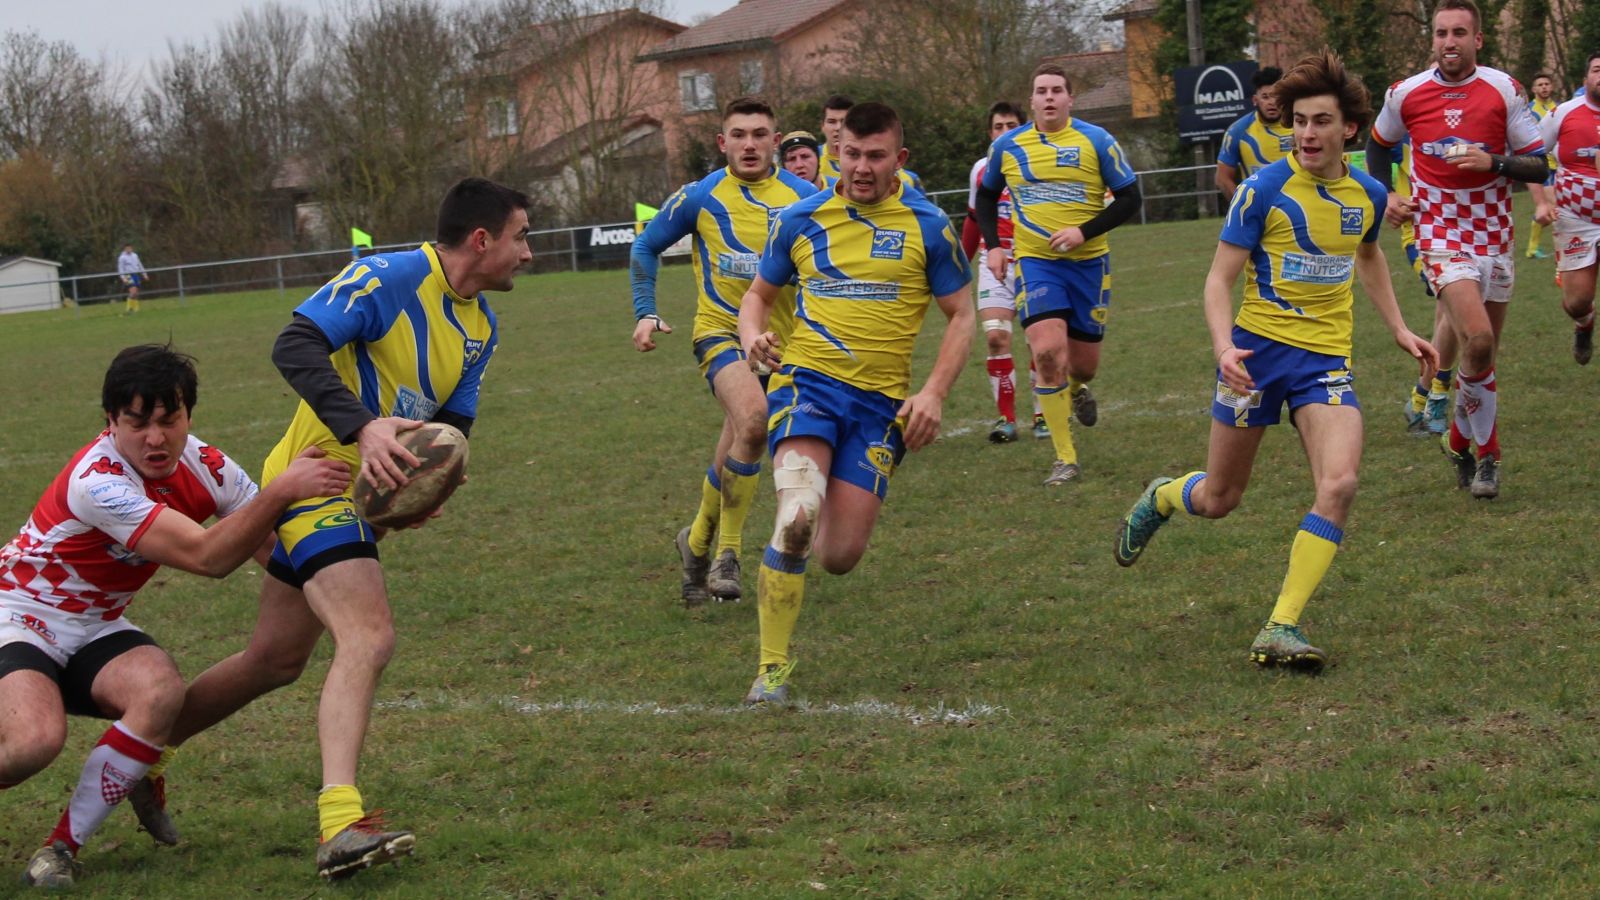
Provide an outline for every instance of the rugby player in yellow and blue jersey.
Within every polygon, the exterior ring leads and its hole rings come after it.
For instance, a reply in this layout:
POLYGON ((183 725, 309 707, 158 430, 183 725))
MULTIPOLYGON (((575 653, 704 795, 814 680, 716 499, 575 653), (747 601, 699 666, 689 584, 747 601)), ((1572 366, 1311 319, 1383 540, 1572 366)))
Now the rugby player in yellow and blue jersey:
POLYGON ((1218 366, 1207 468, 1175 479, 1160 477, 1152 480, 1121 524, 1114 558, 1123 567, 1135 563, 1158 528, 1180 508, 1192 515, 1221 519, 1237 506, 1248 483, 1265 427, 1278 422, 1285 402, 1307 455, 1315 487, 1315 501, 1294 538, 1286 577, 1271 616, 1254 641, 1249 655, 1256 664, 1319 671, 1328 654, 1309 644, 1299 626, 1301 611, 1333 561, 1355 493, 1362 442, 1362 419, 1351 372, 1353 277, 1357 277, 1398 345, 1428 370, 1437 361, 1432 347, 1405 328, 1378 240, 1388 193, 1375 179, 1344 164, 1342 149, 1371 118, 1370 98, 1360 79, 1347 74, 1339 57, 1326 50, 1303 60, 1276 85, 1280 106, 1293 126, 1296 148, 1289 157, 1256 173, 1242 184, 1230 207, 1204 290, 1205 316, 1218 366), (1237 319, 1232 316, 1231 289, 1247 266, 1249 273, 1237 319))
MULTIPOLYGON (((446 422, 469 434, 476 416, 483 372, 496 347, 496 321, 481 291, 510 291, 515 271, 532 258, 527 243, 529 199, 524 194, 481 178, 466 178, 451 188, 441 202, 435 242, 412 251, 379 254, 356 261, 299 306, 273 347, 273 362, 302 400, 286 433, 265 462, 262 485, 271 484, 302 451, 315 446, 377 486, 393 487, 405 479, 399 464, 416 465, 417 460, 395 437, 428 421, 446 422)), ((312 499, 289 508, 278 521, 276 544, 262 586, 258 622, 246 649, 212 666, 190 685, 168 749, 299 676, 324 630, 333 637, 334 653, 320 698, 318 725, 323 777, 318 803, 321 839, 316 856, 319 875, 340 879, 410 852, 416 840, 410 831, 388 829, 377 815, 368 815, 354 783, 376 686, 394 648, 395 633, 376 543, 381 533, 359 517, 350 494, 312 499)), ((159 778, 169 758, 165 754, 150 778, 159 778)))
MULTIPOLYGON (((1541 122, 1555 111, 1559 105, 1553 98, 1553 80, 1549 74, 1540 71, 1533 79, 1530 85, 1531 95, 1528 105, 1529 110, 1537 122, 1541 122)), ((1531 226, 1525 257, 1543 259, 1549 256, 1540 246, 1544 227, 1536 215, 1530 222, 1531 226)), ((1551 178, 1544 183, 1544 192, 1553 189, 1555 171, 1558 166, 1554 153, 1547 153, 1547 159, 1551 178)), ((1541 195, 1541 191, 1530 185, 1530 191, 1537 198, 1541 195)), ((1553 199, 1546 198, 1546 203, 1553 206, 1553 199)))
POLYGON ((1281 77, 1282 71, 1275 67, 1266 67, 1258 70, 1252 78, 1252 103, 1254 109, 1231 124, 1224 134, 1219 150, 1215 182, 1218 189, 1230 202, 1240 182, 1256 171, 1285 157, 1292 148, 1292 130, 1282 125, 1273 86, 1281 77))
MULTIPOLYGON (((729 165, 675 192, 634 242, 630 261, 635 319, 633 343, 641 353, 655 349, 654 333, 672 331, 657 313, 655 290, 659 255, 683 237, 693 235, 692 260, 698 300, 691 343, 700 368, 725 416, 710 465, 701 484, 701 501, 693 522, 678 532, 676 543, 682 563, 681 596, 688 606, 700 605, 710 598, 735 601, 742 596, 739 555, 742 548, 742 531, 758 482, 766 409, 762 383, 745 364, 738 338, 739 302, 751 284, 772 221, 783 208, 818 191, 817 187, 772 164, 779 137, 772 108, 755 98, 739 98, 727 104, 717 142, 729 165)), ((792 328, 792 311, 787 296, 780 305, 774 328, 786 336, 792 328)))
MULTIPOLYGON (((819 176, 824 190, 831 190, 841 176, 841 165, 839 153, 839 137, 843 119, 855 102, 847 96, 836 94, 825 100, 823 124, 824 141, 824 152, 819 164, 819 176)), ((916 172, 903 168, 896 169, 896 177, 907 189, 925 194, 923 183, 916 172)))
POLYGON ((1044 485, 1059 485, 1079 477, 1080 471, 1068 417, 1089 428, 1097 422, 1098 406, 1087 385, 1097 373, 1111 296, 1110 255, 1105 233, 1133 216, 1141 202, 1137 178, 1116 140, 1102 128, 1071 117, 1073 99, 1071 82, 1062 67, 1047 62, 1034 69, 1030 104, 1035 120, 995 140, 973 205, 987 247, 986 265, 996 280, 1004 283, 1012 255, 1017 259, 1016 303, 1038 375, 1034 388, 1057 455, 1044 485), (1008 187, 1012 199, 1013 248, 1006 250, 999 236, 999 198, 1008 187), (1108 206, 1103 200, 1108 189, 1115 197, 1108 206))
POLYGON ((948 217, 922 195, 907 191, 894 174, 906 157, 900 120, 891 107, 865 102, 848 110, 840 142, 843 177, 834 189, 800 201, 781 214, 761 259, 760 273, 743 300, 739 323, 741 340, 752 365, 782 366, 773 376, 768 396, 768 427, 778 505, 775 530, 764 555, 757 584, 761 644, 757 677, 745 699, 748 704, 785 703, 793 665, 788 648, 804 595, 805 569, 814 551, 826 571, 839 575, 852 570, 864 553, 894 470, 906 451, 925 447, 938 436, 943 402, 970 352, 975 316, 968 290, 972 272, 948 217), (934 366, 920 390, 911 394, 911 353, 929 303, 935 301, 948 320, 934 366), (767 324, 783 285, 798 281, 794 333, 786 342, 767 324))

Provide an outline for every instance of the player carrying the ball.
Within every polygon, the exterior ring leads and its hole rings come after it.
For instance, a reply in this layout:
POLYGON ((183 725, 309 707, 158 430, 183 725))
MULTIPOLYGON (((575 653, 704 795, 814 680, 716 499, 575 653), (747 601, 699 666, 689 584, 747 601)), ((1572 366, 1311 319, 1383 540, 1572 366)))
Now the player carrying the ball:
POLYGON ((1367 90, 1330 50, 1305 58, 1276 84, 1279 106, 1294 132, 1295 151, 1246 179, 1233 197, 1204 290, 1204 308, 1218 371, 1206 468, 1174 479, 1161 476, 1151 481, 1121 524, 1114 556, 1120 566, 1134 565, 1155 533, 1177 510, 1208 518, 1223 518, 1240 503, 1266 426, 1278 423, 1285 402, 1307 455, 1315 488, 1315 503, 1301 522, 1291 549, 1288 571, 1274 609, 1249 651, 1256 664, 1319 671, 1328 655, 1308 642, 1299 625, 1301 612, 1334 559, 1356 490, 1364 427, 1350 365, 1353 318, 1352 276, 1357 277, 1398 345, 1428 371, 1438 362, 1433 347, 1406 329, 1378 240, 1388 193, 1375 179, 1346 165, 1341 152, 1371 116, 1367 90), (1244 299, 1235 320, 1232 314, 1231 290, 1248 265, 1244 299))
MULTIPOLYGON (((676 544, 682 563, 681 597, 687 605, 741 598, 742 530, 758 485, 766 413, 763 383, 748 367, 738 339, 739 302, 755 277, 761 248, 776 214, 798 199, 818 192, 814 185, 772 164, 779 137, 773 111, 765 102, 745 96, 727 104, 717 142, 727 159, 727 166, 674 192, 633 244, 630 267, 636 323, 632 340, 637 351, 648 352, 656 347, 654 335, 673 331, 656 310, 658 256, 686 235, 693 235, 693 268, 698 297, 691 344, 701 372, 724 413, 724 421, 701 486, 701 502, 692 523, 677 533, 676 544)), ((775 327, 785 337, 792 327, 791 289, 781 301, 775 327)))
MULTIPOLYGON (((479 385, 497 342, 496 321, 481 291, 510 291, 516 270, 532 257, 527 242, 529 200, 524 194, 481 178, 466 178, 449 189, 440 207, 435 242, 411 251, 380 254, 355 261, 298 307, 273 348, 273 362, 302 399, 288 431, 265 462, 263 484, 269 488, 304 448, 318 447, 376 485, 392 489, 404 480, 403 467, 419 464, 395 436, 426 421, 444 422, 469 435, 477 413, 479 385)), ((381 534, 359 516, 349 492, 315 498, 290 508, 278 522, 278 540, 263 581, 258 622, 246 649, 212 666, 190 685, 170 743, 178 744, 234 713, 256 697, 297 680, 324 629, 334 637, 334 655, 322 690, 318 718, 323 787, 318 800, 321 840, 315 859, 319 875, 334 879, 411 852, 413 833, 389 828, 368 812, 354 784, 377 683, 394 649, 395 633, 376 542, 381 534)), ((135 809, 152 834, 177 835, 159 802, 135 809)), ((160 788, 166 757, 151 775, 160 788)))
POLYGON ((864 553, 893 472, 906 451, 929 445, 938 435, 943 402, 970 352, 975 314, 968 290, 972 272, 948 217, 922 195, 903 186, 895 174, 907 157, 898 114, 879 102, 851 106, 840 129, 841 176, 833 189, 801 200, 780 214, 763 254, 758 275, 740 306, 739 335, 751 365, 777 367, 767 396, 768 426, 778 504, 775 528, 757 579, 760 648, 757 676, 744 702, 785 704, 793 665, 788 648, 804 595, 805 570, 814 551, 826 571, 841 575, 853 569, 864 553), (936 302, 948 321, 935 364, 919 392, 909 394, 911 352, 930 301, 936 302), (768 324, 783 287, 798 277, 794 334, 785 342, 768 324))

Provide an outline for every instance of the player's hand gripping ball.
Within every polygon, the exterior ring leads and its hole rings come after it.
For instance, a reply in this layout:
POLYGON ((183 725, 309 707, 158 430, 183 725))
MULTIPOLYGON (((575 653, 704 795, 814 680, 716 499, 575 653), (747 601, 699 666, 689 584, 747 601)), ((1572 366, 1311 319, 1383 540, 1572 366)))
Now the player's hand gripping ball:
POLYGON ((431 422, 397 435, 397 440, 420 461, 417 467, 401 466, 408 481, 396 490, 373 485, 365 478, 358 479, 353 497, 359 514, 373 525, 386 528, 403 528, 420 522, 442 506, 465 479, 469 443, 460 430, 448 424, 431 422))

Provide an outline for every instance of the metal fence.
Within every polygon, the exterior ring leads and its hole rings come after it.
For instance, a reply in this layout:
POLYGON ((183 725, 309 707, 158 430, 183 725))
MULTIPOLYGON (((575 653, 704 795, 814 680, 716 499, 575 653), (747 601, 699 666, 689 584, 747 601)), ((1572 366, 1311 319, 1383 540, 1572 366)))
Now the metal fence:
MULTIPOLYGON (((181 303, 190 295, 234 290, 319 286, 339 272, 352 257, 348 248, 148 268, 140 298, 176 297, 181 303)), ((624 267, 627 257, 626 249, 618 246, 597 247, 591 239, 598 232, 635 227, 632 221, 531 231, 528 238, 533 257, 526 271, 538 273, 624 267)), ((1216 192, 1197 188, 1197 173, 1211 171, 1208 165, 1137 172, 1144 201, 1140 210, 1140 223, 1199 217, 1206 197, 1216 192)), ((116 272, 106 272, 2 286, 0 291, 49 284, 58 285, 62 301, 76 309, 86 305, 121 301, 126 290, 116 272)), ((929 196, 958 223, 965 217, 968 191, 959 189, 929 192, 929 196)), ((420 246, 420 241, 375 246, 372 252, 404 250, 420 246)), ((13 311, 55 308, 55 303, 16 307, 13 311)))

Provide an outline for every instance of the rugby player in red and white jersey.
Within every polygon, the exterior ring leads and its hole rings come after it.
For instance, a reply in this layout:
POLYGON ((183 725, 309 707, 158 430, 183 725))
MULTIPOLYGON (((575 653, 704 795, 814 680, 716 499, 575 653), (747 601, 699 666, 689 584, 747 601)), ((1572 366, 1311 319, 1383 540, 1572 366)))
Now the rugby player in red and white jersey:
MULTIPOLYGON (((1512 288, 1514 271, 1511 180, 1540 185, 1548 173, 1539 131, 1520 86, 1509 74, 1476 63, 1483 41, 1478 8, 1472 0, 1440 0, 1433 15, 1433 48, 1437 66, 1392 85, 1372 130, 1369 158, 1377 158, 1409 135, 1413 146, 1410 198, 1390 192, 1386 217, 1392 225, 1413 217, 1425 275, 1436 294, 1460 353, 1455 413, 1444 449, 1456 467, 1458 486, 1485 500, 1498 495, 1501 452, 1497 435, 1496 350, 1512 288), (1476 443, 1479 457, 1475 463, 1470 449, 1476 443)), ((1439 347, 1443 355, 1451 343, 1446 339, 1439 347)), ((1388 185, 1387 171, 1377 174, 1388 185)))
POLYGON ((1582 93, 1558 107, 1541 122, 1543 144, 1558 163, 1553 185, 1555 206, 1540 210, 1542 224, 1553 223, 1558 272, 1562 277, 1562 308, 1574 321, 1573 355, 1577 363, 1584 366, 1592 359, 1597 265, 1597 246, 1600 242, 1600 171, 1597 167, 1597 156, 1600 152, 1600 51, 1589 54, 1582 93))
POLYGON ((184 683, 171 658, 122 614, 133 597, 162 564, 220 579, 259 551, 263 561, 276 520, 290 504, 348 485, 348 467, 308 454, 290 467, 293 477, 260 492, 245 471, 223 453, 188 433, 198 382, 191 358, 158 344, 123 349, 106 372, 102 397, 108 428, 75 455, 46 490, 18 535, 0 550, 0 787, 12 787, 46 768, 64 747, 67 713, 114 719, 89 755, 66 811, 28 866, 22 880, 38 887, 70 887, 80 870, 75 853, 159 757, 184 700, 184 683), (214 515, 221 521, 207 529, 200 524, 214 515))
MULTIPOLYGON (((977 310, 987 341, 987 368, 993 398, 1000 416, 988 435, 991 442, 1006 443, 1016 440, 1014 363, 1012 352, 1012 332, 1015 315, 1014 273, 1008 271, 1006 280, 996 279, 985 263, 987 252, 975 214, 976 196, 988 159, 987 154, 975 163, 970 173, 968 209, 962 232, 962 248, 970 260, 976 256, 978 276, 977 310)), ((989 108, 988 133, 990 142, 1026 122, 1026 115, 1021 108, 1007 101, 998 101, 989 108)), ((1010 251, 1014 226, 1011 218, 1009 189, 1001 192, 998 229, 1001 246, 1010 251)), ((1050 437, 1036 398, 1034 404, 1033 433, 1037 439, 1050 437)), ((1030 384, 1036 379, 1035 370, 1030 360, 1030 384)))

